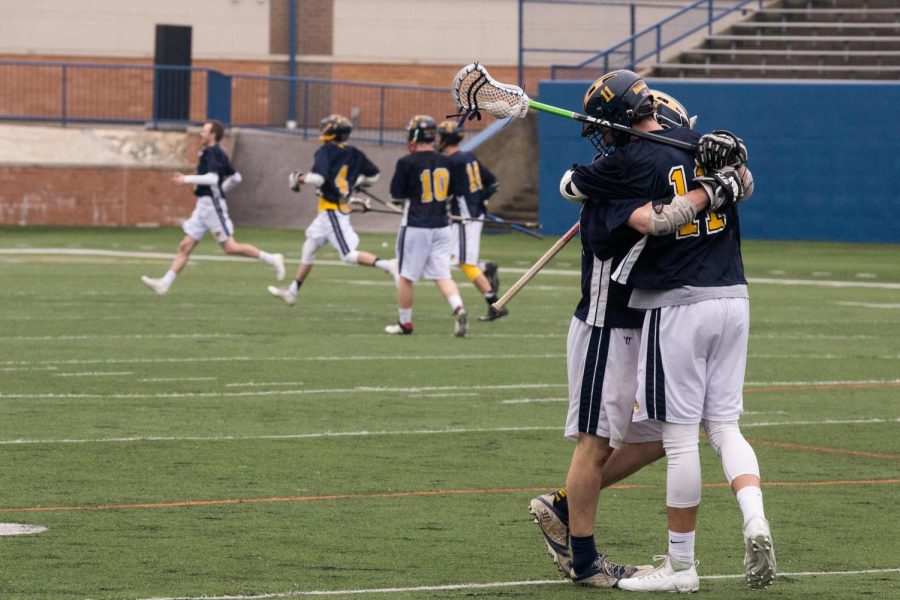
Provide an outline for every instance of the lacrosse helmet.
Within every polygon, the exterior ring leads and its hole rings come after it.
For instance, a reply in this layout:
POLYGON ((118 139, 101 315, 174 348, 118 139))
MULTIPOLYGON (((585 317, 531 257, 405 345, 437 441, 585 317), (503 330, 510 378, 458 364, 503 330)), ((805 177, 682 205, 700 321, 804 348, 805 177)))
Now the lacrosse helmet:
POLYGON ((319 140, 321 143, 332 141, 340 143, 348 139, 353 128, 351 121, 347 118, 339 114, 332 114, 320 121, 320 133, 319 140))
POLYGON ((682 127, 693 128, 696 122, 696 117, 690 117, 683 105, 674 98, 666 93, 655 90, 649 91, 654 98, 656 119, 659 124, 665 128, 682 127))
POLYGON ((440 151, 451 145, 456 146, 462 141, 465 135, 464 129, 458 125, 457 121, 453 120, 446 120, 437 125, 438 147, 440 151))
POLYGON ((426 143, 434 142, 437 134, 437 126, 435 121, 431 116, 425 115, 415 115, 410 121, 407 127, 407 140, 409 144, 426 143))
MULTIPOLYGON (((588 89, 584 97, 583 106, 586 115, 602 119, 611 123, 630 127, 633 123, 653 114, 654 104, 652 95, 644 80, 632 71, 623 69, 607 73, 595 81, 588 89)), ((629 133, 608 129, 592 123, 584 123, 582 130, 582 137, 588 137, 599 152, 608 153, 613 147, 625 145, 630 139, 629 133), (603 136, 608 133, 611 137, 612 143, 606 143, 603 136)))

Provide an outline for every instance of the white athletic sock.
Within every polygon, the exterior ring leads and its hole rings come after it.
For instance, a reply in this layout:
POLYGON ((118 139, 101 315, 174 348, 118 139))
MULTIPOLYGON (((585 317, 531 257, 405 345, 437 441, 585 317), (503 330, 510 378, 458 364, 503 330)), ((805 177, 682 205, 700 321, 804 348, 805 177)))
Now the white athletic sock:
POLYGON ((455 294, 447 298, 447 300, 454 312, 458 309, 463 307, 463 302, 461 297, 459 294, 455 294))
POLYGON ((377 259, 374 264, 375 267, 380 269, 390 274, 390 269, 391 261, 383 259, 377 259))
POLYGON ((398 319, 401 324, 406 324, 412 322, 412 308, 407 309, 398 309, 398 319))
POLYGON ((164 284, 168 287, 172 284, 177 276, 177 273, 169 269, 161 279, 164 284))
POLYGON ((681 533, 669 530, 669 538, 668 553, 672 560, 690 566, 694 564, 695 532, 681 533))
POLYGON ((266 252, 265 251, 261 251, 258 259, 266 263, 266 264, 273 265, 274 263, 273 255, 266 252))
POLYGON ((288 291, 293 294, 295 294, 298 292, 299 286, 298 282, 296 280, 292 280, 289 286, 288 287, 288 291))
POLYGON ((744 523, 745 524, 754 517, 760 517, 765 519, 762 493, 760 488, 755 486, 745 486, 736 493, 736 498, 743 515, 744 523))

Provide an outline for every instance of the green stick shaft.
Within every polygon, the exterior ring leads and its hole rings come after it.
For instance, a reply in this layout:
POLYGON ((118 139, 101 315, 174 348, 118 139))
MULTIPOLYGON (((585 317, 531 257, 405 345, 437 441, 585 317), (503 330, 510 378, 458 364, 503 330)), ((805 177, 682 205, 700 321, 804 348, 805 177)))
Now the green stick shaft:
POLYGON ((576 118, 574 112, 532 100, 529 99, 529 107, 539 111, 567 118, 574 119, 576 118))

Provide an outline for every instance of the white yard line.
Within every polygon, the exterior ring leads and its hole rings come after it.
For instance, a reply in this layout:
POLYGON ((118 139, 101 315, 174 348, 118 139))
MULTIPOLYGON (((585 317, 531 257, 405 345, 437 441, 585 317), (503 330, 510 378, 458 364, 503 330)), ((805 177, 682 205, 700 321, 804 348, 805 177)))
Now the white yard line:
MULTIPOLYGON (((444 591, 490 589, 514 587, 530 587, 548 585, 571 585, 568 580, 556 578, 551 580, 500 581, 483 583, 462 583, 441 585, 359 589, 294 591, 255 595, 199 596, 154 597, 140 600, 261 600, 283 598, 366 594, 393 594, 444 591)), ((778 577, 845 576, 896 573, 900 573, 900 568, 858 570, 790 572, 778 573, 778 577)), ((710 575, 700 576, 700 580, 744 579, 745 574, 729 574, 725 575, 710 575)))
MULTIPOLYGON (((476 428, 426 429, 421 430, 341 431, 312 432, 308 433, 232 436, 134 436, 113 438, 65 439, 22 439, 0 440, 0 446, 23 445, 36 445, 153 442, 208 442, 270 440, 295 440, 352 437, 414 436, 425 435, 486 433, 514 433, 540 431, 562 431, 562 426, 532 426, 476 428)), ((900 419, 874 419, 844 420, 792 421, 749 423, 741 423, 741 428, 766 427, 863 424, 900 423, 900 419)))
POLYGON ((836 304, 844 306, 848 306, 868 308, 881 309, 900 309, 900 304, 871 303, 861 302, 839 301, 836 304))
POLYGON ((240 334, 198 333, 188 333, 186 334, 131 334, 109 335, 59 335, 37 336, 0 336, 0 341, 50 341, 54 342, 65 341, 73 341, 114 339, 118 340, 163 339, 193 339, 226 338, 238 337, 240 334))
POLYGON ((0 399, 36 399, 40 398, 73 399, 95 398, 100 399, 134 399, 139 398, 162 399, 185 398, 229 398, 298 395, 368 393, 390 393, 421 394, 431 392, 488 391, 515 389, 537 389, 566 387, 566 383, 548 384, 538 383, 536 384, 508 384, 465 386, 384 387, 374 386, 361 386, 349 388, 322 388, 287 390, 269 390, 230 392, 139 393, 119 394, 58 394, 54 393, 36 394, 0 394, 0 399))
POLYGON ((134 373, 130 371, 112 371, 108 372, 83 372, 61 373, 54 373, 53 377, 99 377, 108 376, 131 375, 134 373))
MULTIPOLYGON (((0 255, 57 255, 80 256, 99 256, 129 258, 145 258, 169 260, 175 255, 170 252, 144 252, 75 248, 0 248, 0 255)), ((881 289, 900 289, 900 283, 861 281, 848 281, 813 279, 761 278, 747 278, 750 284, 797 286, 876 288, 881 289)), ((191 259, 199 261, 242 261, 246 258, 218 255, 192 254, 191 259)), ((580 276, 580 271, 563 269, 544 269, 541 274, 563 276, 580 276)), ((526 268, 505 267, 504 271, 513 274, 525 273, 526 268)), ((326 265, 342 265, 341 261, 321 260, 316 263, 326 265)), ((868 273, 858 273, 858 277, 870 278, 875 275, 868 273)))
POLYGON ((386 354, 354 356, 350 355, 316 356, 270 356, 266 357, 252 356, 205 356, 108 359, 72 359, 25 361, 0 361, 0 366, 33 367, 37 365, 140 364, 243 362, 261 361, 266 362, 332 362, 355 361, 390 361, 401 360, 406 361, 419 360, 424 361, 437 360, 441 361, 452 360, 475 360, 484 359, 497 360, 548 359, 565 358, 565 353, 550 353, 548 354, 515 354, 451 355, 390 355, 386 354))

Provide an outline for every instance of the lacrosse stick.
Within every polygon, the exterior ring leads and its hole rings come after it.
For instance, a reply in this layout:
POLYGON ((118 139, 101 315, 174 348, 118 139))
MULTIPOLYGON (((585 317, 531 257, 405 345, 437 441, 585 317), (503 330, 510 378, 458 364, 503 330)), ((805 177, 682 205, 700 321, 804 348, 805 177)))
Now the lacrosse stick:
POLYGON ((579 232, 580 227, 580 223, 575 223, 572 227, 525 272, 498 300, 491 305, 491 310, 499 314, 510 300, 557 254, 561 251, 564 246, 579 232))
POLYGON ((460 120, 480 118, 480 112, 484 111, 499 119, 515 117, 524 118, 529 108, 578 121, 628 133, 635 136, 687 150, 696 150, 696 146, 684 141, 672 139, 649 132, 639 131, 629 127, 531 100, 522 89, 516 86, 495 81, 484 67, 476 62, 465 67, 459 71, 453 81, 451 92, 455 102, 460 111, 460 120))
POLYGON ((402 214, 403 210, 396 205, 385 201, 363 187, 358 187, 355 191, 361 192, 373 200, 386 207, 395 213, 402 214))
MULTIPOLYGON (((510 229, 538 239, 544 239, 541 234, 526 228, 521 225, 513 224, 510 229)), ((497 216, 485 213, 485 218, 490 222, 497 224, 507 223, 507 221, 497 216)), ((538 222, 537 227, 541 226, 538 222)))
POLYGON ((506 227, 511 228, 517 226, 532 229, 536 229, 541 227, 540 223, 533 222, 498 220, 479 218, 466 217, 454 215, 450 215, 449 217, 451 221, 460 222, 479 222, 494 226, 506 227))

